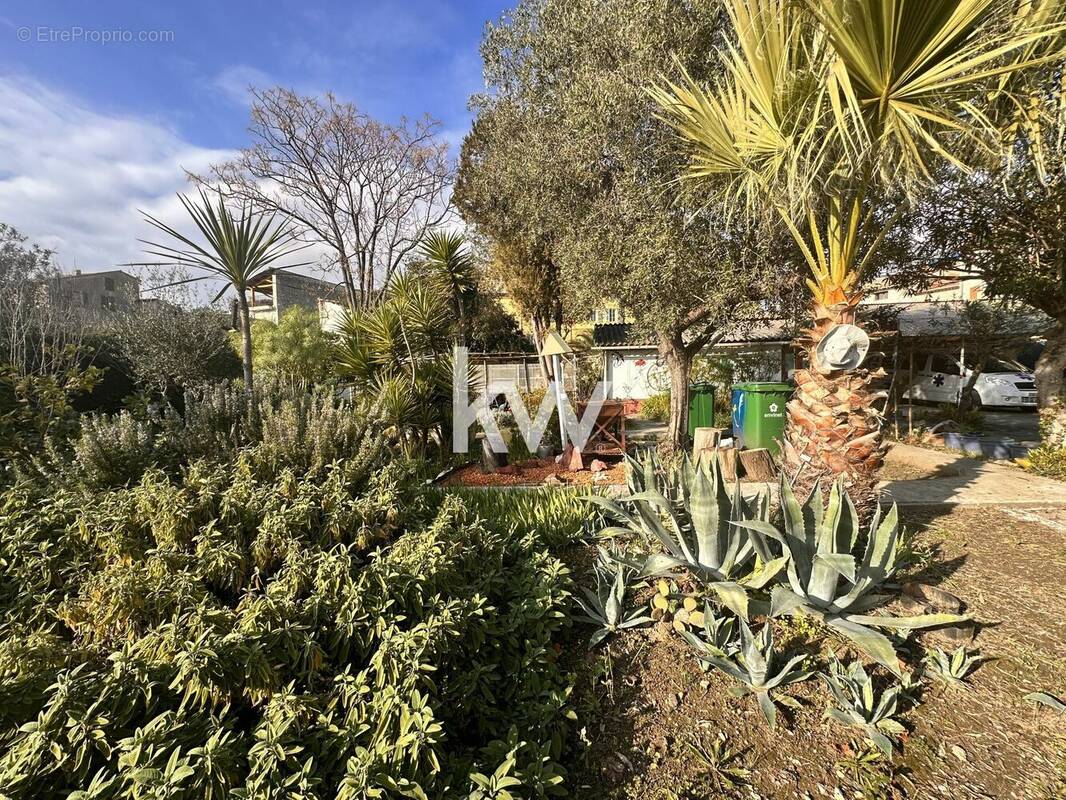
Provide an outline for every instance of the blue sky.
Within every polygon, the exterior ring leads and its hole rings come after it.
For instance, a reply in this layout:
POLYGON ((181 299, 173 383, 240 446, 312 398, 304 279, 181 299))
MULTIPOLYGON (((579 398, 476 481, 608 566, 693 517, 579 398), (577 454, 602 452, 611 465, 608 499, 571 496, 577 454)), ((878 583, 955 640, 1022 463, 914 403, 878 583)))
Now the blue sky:
POLYGON ((385 120, 428 113, 441 121, 446 137, 456 146, 469 126, 466 98, 482 86, 478 45, 486 20, 495 20, 512 4, 504 0, 322 3, 183 0, 179 3, 6 0, 0 10, 0 219, 56 250, 61 264, 95 269, 139 257, 138 237, 145 235, 137 208, 168 216, 176 213, 173 193, 184 188, 183 168, 200 169, 246 143, 247 86, 285 85, 306 93, 332 92, 385 120), (120 35, 133 41, 103 41, 120 35))

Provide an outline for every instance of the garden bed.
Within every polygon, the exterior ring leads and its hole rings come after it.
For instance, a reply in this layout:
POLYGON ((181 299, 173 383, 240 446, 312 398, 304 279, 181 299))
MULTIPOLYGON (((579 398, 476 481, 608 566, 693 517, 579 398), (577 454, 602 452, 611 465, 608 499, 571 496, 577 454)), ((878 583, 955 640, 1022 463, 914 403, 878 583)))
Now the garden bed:
MULTIPOLYGON (((1066 732, 1059 714, 1021 699, 1028 692, 1044 690, 1061 697, 1066 691, 1066 601, 1057 590, 1066 579, 1066 512, 1051 510, 1010 512, 987 510, 909 511, 904 522, 918 530, 919 577, 961 596, 982 626, 974 644, 988 660, 973 673, 966 688, 926 687, 921 704, 900 715, 909 731, 892 761, 870 752, 855 731, 821 719, 830 695, 820 681, 810 680, 791 686, 787 692, 802 704, 798 710, 781 709, 776 733, 767 726, 751 697, 734 698, 728 691, 733 682, 720 671, 702 672, 689 646, 665 623, 620 634, 590 652, 583 637, 570 641, 562 661, 577 674, 576 705, 583 727, 571 778, 575 793, 584 798, 791 797, 1053 797, 1066 790, 1066 732), (720 735, 737 755, 716 761, 712 748, 720 735)), ((844 642, 808 629, 800 619, 775 623, 779 643, 802 649, 848 651, 844 642)), ((934 632, 917 635, 909 647, 920 652, 918 642, 955 648, 934 632)), ((570 559, 572 569, 582 570, 588 555, 570 559)), ((576 628, 577 638, 590 629, 576 628)))
POLYGON ((442 486, 496 487, 532 486, 557 483, 563 485, 582 486, 620 484, 625 484, 624 462, 617 456, 594 456, 590 454, 586 459, 589 465, 594 457, 600 457, 609 468, 601 472, 593 472, 588 469, 580 471, 570 471, 552 459, 531 459, 510 465, 493 473, 486 473, 479 464, 469 464, 454 471, 441 481, 442 486))

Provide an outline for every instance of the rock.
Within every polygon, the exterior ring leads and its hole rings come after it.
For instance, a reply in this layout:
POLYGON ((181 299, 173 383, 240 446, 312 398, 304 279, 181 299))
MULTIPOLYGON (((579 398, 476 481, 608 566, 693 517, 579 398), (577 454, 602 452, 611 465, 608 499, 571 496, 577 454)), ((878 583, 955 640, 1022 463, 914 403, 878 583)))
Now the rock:
POLYGON ((589 466, 589 470, 594 473, 606 472, 609 468, 603 461, 598 459, 594 459, 589 466))
POLYGON ((924 615, 932 611, 932 607, 921 600, 907 595, 901 595, 899 599, 899 604, 902 612, 907 615, 914 616, 924 615))
POLYGON ((931 633, 950 642, 957 644, 967 644, 973 641, 976 635, 976 625, 972 622, 964 622, 958 624, 935 629, 931 633))
POLYGON ((951 593, 937 587, 917 582, 908 582, 903 585, 903 594, 924 602, 940 612, 953 613, 961 613, 964 605, 960 598, 951 593))
POLYGON ((560 486, 564 485, 564 483, 557 474, 551 474, 542 481, 543 485, 552 486, 560 486))

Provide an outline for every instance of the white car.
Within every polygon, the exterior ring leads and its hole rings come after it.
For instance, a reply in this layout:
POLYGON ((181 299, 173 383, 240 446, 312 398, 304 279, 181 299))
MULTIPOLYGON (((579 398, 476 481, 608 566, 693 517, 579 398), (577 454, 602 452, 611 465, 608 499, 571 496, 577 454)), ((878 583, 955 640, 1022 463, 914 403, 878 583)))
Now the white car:
MULTIPOLYGON (((1009 359, 989 358, 985 363, 973 387, 973 406, 1025 408, 1036 409, 1037 399, 1034 375, 1019 363, 1009 359)), ((916 353, 914 363, 915 383, 903 397, 911 396, 916 400, 938 403, 957 403, 962 388, 972 373, 973 361, 965 365, 951 355, 916 353)))

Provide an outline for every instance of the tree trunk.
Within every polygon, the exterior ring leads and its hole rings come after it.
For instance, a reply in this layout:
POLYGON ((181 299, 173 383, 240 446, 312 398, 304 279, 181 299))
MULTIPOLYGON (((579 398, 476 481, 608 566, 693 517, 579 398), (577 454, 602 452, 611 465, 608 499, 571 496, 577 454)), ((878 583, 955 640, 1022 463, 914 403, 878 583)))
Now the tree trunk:
POLYGON ((965 413, 973 408, 974 388, 982 373, 982 368, 987 356, 983 354, 974 359, 975 366, 968 377, 960 390, 960 394, 958 400, 958 407, 959 411, 965 413))
POLYGON ((1034 370, 1040 414, 1040 433, 1043 446, 1051 448, 1066 448, 1066 318, 1059 318, 1048 335, 1046 345, 1038 359, 1034 370))
POLYGON ((815 326, 801 343, 806 348, 808 365, 795 371, 796 390, 789 404, 783 455, 786 472, 794 482, 801 497, 820 480, 824 490, 836 476, 843 476, 849 495, 864 518, 870 514, 875 502, 874 489, 885 452, 882 443, 882 414, 874 405, 880 393, 874 391, 873 383, 884 375, 883 371, 871 372, 865 369, 820 372, 814 358, 815 347, 832 326, 838 324, 855 324, 855 307, 842 304, 831 308, 815 305, 815 326))
POLYGON ((350 260, 346 253, 341 253, 339 257, 339 263, 342 276, 342 281, 344 285, 345 295, 349 310, 354 311, 359 307, 358 298, 358 294, 355 287, 351 267, 350 260))
POLYGON ((546 386, 553 380, 553 370, 550 358, 546 358, 540 355, 543 348, 544 339, 549 329, 548 324, 543 320, 537 316, 533 316, 531 320, 533 335, 533 344, 538 356, 538 362, 542 376, 546 386))
POLYGON ((689 395, 689 376, 691 371, 693 356, 686 348, 680 337, 667 337, 660 335, 659 351, 668 368, 670 379, 670 416, 668 426, 668 442, 676 449, 686 447, 688 439, 689 395))
POLYGON ((252 342, 250 324, 250 314, 246 296, 243 290, 239 290, 237 300, 239 313, 242 342, 242 357, 243 377, 245 385, 245 392, 251 396, 253 387, 252 360, 252 342))
POLYGON ((1057 320, 1047 337, 1047 342, 1037 361, 1034 369, 1038 406, 1042 409, 1052 407, 1059 398, 1066 399, 1066 316, 1057 320))

